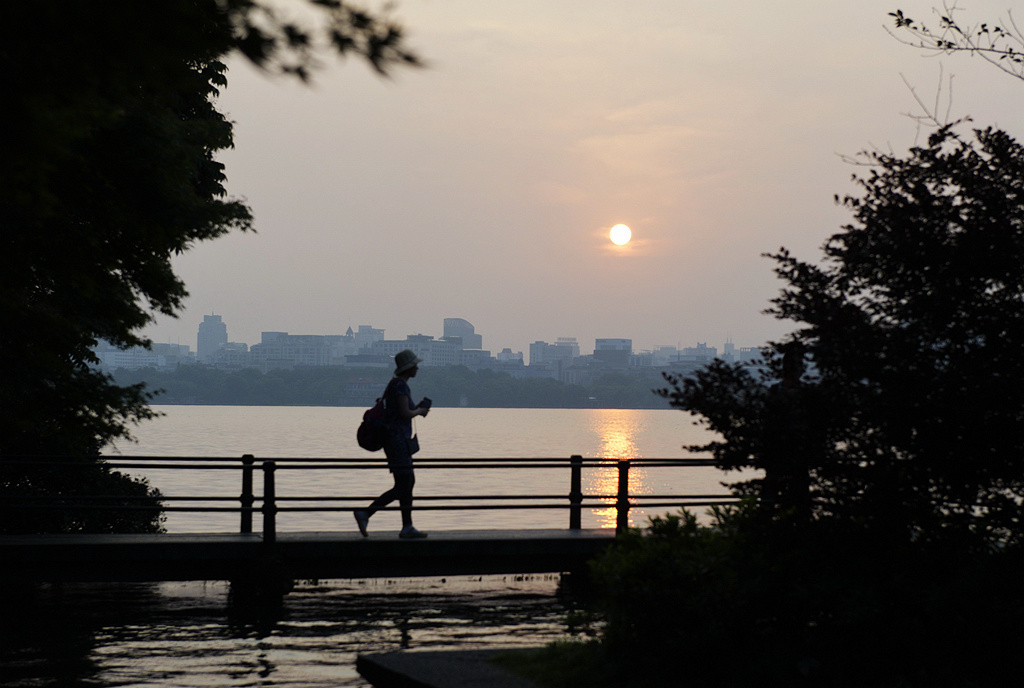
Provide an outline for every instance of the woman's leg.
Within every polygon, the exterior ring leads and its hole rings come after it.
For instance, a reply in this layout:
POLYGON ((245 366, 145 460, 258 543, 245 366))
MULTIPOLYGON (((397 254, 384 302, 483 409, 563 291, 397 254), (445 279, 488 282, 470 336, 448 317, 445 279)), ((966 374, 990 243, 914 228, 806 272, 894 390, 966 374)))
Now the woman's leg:
POLYGON ((412 469, 395 469, 393 473, 394 485, 371 503, 364 511, 368 517, 373 515, 377 511, 398 499, 402 508, 403 525, 411 525, 412 490, 415 483, 414 473, 412 469))
POLYGON ((412 520, 412 489, 415 481, 412 466, 412 458, 408 451, 407 439, 400 435, 389 433, 385 438, 384 449, 394 481, 393 487, 374 500, 366 509, 354 511, 355 520, 363 537, 367 536, 367 526, 369 519, 375 512, 396 500, 400 501, 402 516, 403 528, 411 526, 412 520), (395 468, 396 463, 401 468, 395 468))
POLYGON ((415 481, 413 469, 397 469, 392 473, 394 474, 395 486, 392 490, 399 501, 401 509, 403 528, 412 527, 412 506, 413 498, 412 494, 415 481))

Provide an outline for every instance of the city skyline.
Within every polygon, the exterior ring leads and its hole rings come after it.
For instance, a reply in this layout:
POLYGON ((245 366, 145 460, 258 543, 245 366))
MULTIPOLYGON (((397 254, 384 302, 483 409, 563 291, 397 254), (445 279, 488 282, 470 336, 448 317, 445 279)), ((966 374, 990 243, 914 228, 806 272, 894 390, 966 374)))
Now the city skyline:
POLYGON ((596 338, 593 350, 581 346, 575 337, 559 337, 553 342, 534 340, 526 353, 499 344, 483 350, 483 334, 475 332, 473 324, 461 318, 444 318, 442 336, 411 333, 402 338, 388 337, 385 329, 362 324, 354 331, 350 326, 344 334, 320 333, 292 333, 276 330, 263 330, 259 342, 251 343, 231 340, 227 324, 219 314, 209 314, 198 324, 195 350, 187 343, 154 343, 148 349, 140 346, 121 348, 101 339, 93 348, 97 366, 104 370, 151 368, 162 370, 173 369, 182 364, 207 364, 223 368, 259 368, 265 371, 274 368, 342 366, 361 367, 389 367, 393 358, 402 350, 409 349, 421 358, 423 367, 466 366, 473 370, 484 368, 503 371, 516 376, 543 376, 590 381, 609 365, 612 369, 666 367, 682 364, 701 364, 719 358, 727 362, 748 363, 760 360, 763 354, 763 346, 739 347, 729 338, 724 343, 721 351, 705 342, 696 342, 694 346, 664 345, 645 350, 635 348, 631 338, 596 338))
MULTIPOLYGON (((582 341, 632 335, 639 349, 701 341, 758 343, 783 337, 793 326, 761 314, 781 287, 764 255, 785 246, 800 258, 817 260, 822 243, 851 219, 833 196, 858 193, 850 175, 868 172, 843 160, 865 148, 902 153, 928 134, 911 116, 933 100, 949 120, 972 116, 970 126, 998 126, 1019 137, 1024 130, 1024 90, 989 64, 965 55, 932 59, 888 34, 890 0, 838 3, 797 0, 777 6, 727 0, 717 3, 653 0, 637 5, 599 0, 581 7, 567 3, 477 3, 455 0, 445 3, 402 2, 394 13, 428 66, 381 79, 355 60, 343 63, 327 58, 308 86, 267 75, 233 58, 219 107, 235 124, 235 148, 222 154, 229 191, 252 206, 257 231, 198 244, 174 261, 191 295, 179 320, 162 318, 143 332, 155 342, 192 342, 202 313, 224 313, 236 341, 255 342, 266 324, 286 332, 340 331, 373 321, 390 331, 431 332, 452 312, 474 323, 487 340, 526 353, 532 340, 571 335, 582 341), (608 232, 620 222, 633 230, 629 243, 613 245, 608 232)), ((934 19, 933 0, 910 0, 899 8, 919 20, 934 19)), ((1001 8, 964 9, 963 22, 996 21, 1001 8)))
MULTIPOLYGON (((523 354, 525 360, 529 360, 529 346, 524 350, 517 350, 501 343, 487 344, 488 339, 483 332, 475 332, 475 326, 464 319, 446 317, 442 326, 442 334, 432 334, 428 332, 409 332, 396 336, 387 336, 388 328, 376 328, 373 323, 360 323, 357 327, 347 326, 345 332, 293 332, 276 329, 260 329, 260 339, 253 341, 245 341, 231 336, 231 328, 228 320, 224 320, 222 314, 212 313, 204 316, 204 320, 197 324, 197 332, 191 342, 154 342, 154 344, 173 344, 186 346, 202 360, 206 356, 202 354, 204 331, 214 327, 223 334, 225 343, 243 345, 250 347, 265 341, 267 335, 283 334, 297 336, 330 337, 356 336, 365 328, 383 333, 383 340, 400 341, 410 338, 426 337, 437 340, 447 336, 445 328, 450 320, 459 320, 470 326, 474 338, 472 342, 481 346, 464 346, 468 349, 480 348, 494 354, 507 350, 515 354, 523 354)), ((594 337, 593 344, 595 350, 602 341, 622 340, 631 342, 632 353, 651 352, 663 347, 680 349, 707 346, 712 340, 662 343, 649 347, 637 346, 635 337, 608 337, 594 337)), ((570 342, 575 344, 579 355, 587 355, 594 352, 582 346, 583 342, 569 333, 563 333, 556 338, 530 339, 530 345, 541 343, 558 344, 570 342)), ((720 342, 724 345, 736 345, 735 348, 760 348, 768 342, 751 342, 738 344, 728 335, 720 342)))

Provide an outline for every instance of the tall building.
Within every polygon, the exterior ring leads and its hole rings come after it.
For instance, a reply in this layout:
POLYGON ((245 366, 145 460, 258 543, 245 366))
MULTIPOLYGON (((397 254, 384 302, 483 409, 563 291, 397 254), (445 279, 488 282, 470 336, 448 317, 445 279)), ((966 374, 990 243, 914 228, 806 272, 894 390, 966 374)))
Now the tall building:
POLYGON ((445 318, 443 322, 443 338, 450 338, 459 337, 462 341, 462 349, 478 350, 483 348, 482 343, 482 335, 476 334, 474 326, 466 320, 459 318, 445 318))
POLYGON ((220 347, 228 342, 227 326, 222 320, 221 315, 205 315, 203 322, 199 324, 197 342, 197 359, 201 362, 207 362, 220 347))
POLYGON ((630 355, 632 354, 632 339, 619 339, 605 338, 595 340, 594 358, 602 361, 608 364, 624 366, 628 364, 630 355))
POLYGON ((579 346, 575 338, 559 337, 554 345, 543 341, 536 341, 530 345, 530 352, 529 365, 534 366, 544 366, 550 364, 556 364, 560 366, 568 366, 572 361, 580 356, 579 346))
POLYGON ((738 358, 736 348, 731 339, 731 337, 728 337, 724 345, 724 350, 721 358, 726 362, 729 363, 737 362, 738 358))
POLYGON ((578 343, 575 337, 558 337, 555 344, 556 347, 561 347, 560 351, 564 349, 568 350, 567 358, 578 358, 580 355, 580 351, 578 343))

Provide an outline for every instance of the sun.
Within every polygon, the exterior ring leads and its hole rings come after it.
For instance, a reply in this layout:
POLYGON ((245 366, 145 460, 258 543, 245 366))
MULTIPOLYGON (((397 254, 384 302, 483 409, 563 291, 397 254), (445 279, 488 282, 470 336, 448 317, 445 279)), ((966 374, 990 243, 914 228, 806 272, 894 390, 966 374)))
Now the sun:
POLYGON ((631 231, 629 227, 624 224, 617 224, 610 229, 610 238, 613 243, 620 246, 628 243, 631 238, 631 231))

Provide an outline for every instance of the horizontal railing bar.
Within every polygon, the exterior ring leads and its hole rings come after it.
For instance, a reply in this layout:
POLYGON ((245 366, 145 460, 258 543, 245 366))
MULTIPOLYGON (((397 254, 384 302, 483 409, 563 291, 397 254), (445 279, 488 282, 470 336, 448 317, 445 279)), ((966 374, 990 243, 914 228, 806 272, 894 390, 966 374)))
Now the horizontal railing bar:
MULTIPOLYGON (((535 494, 519 495, 475 495, 417 495, 414 500, 419 501, 429 500, 464 501, 477 499, 486 500, 545 499, 550 500, 566 500, 566 494, 550 495, 539 495, 535 494)), ((373 500, 376 496, 282 496, 278 495, 275 501, 360 501, 373 500)), ((735 498, 727 494, 703 494, 687 495, 630 495, 630 499, 661 499, 665 500, 680 499, 702 499, 735 498)), ((582 499, 605 499, 614 500, 619 496, 615 494, 588 494, 582 494, 582 499)), ((256 496, 257 501, 261 498, 256 496)))
MULTIPOLYGON (((415 501, 433 500, 458 501, 466 501, 475 499, 492 500, 536 499, 565 500, 566 494, 554 495, 540 495, 529 494, 525 495, 463 495, 455 496, 433 495, 416 495, 415 501)), ((279 496, 275 497, 277 502, 290 501, 372 501, 376 496, 279 496)))
MULTIPOLYGON (((124 497, 92 496, 88 494, 72 497, 49 497, 41 495, 36 497, 22 496, 11 496, 0 498, 0 502, 16 503, 20 506, 30 506, 36 503, 41 503, 35 506, 74 506, 79 502, 100 502, 106 500, 113 500, 119 502, 145 502, 156 498, 128 496, 124 497)), ((457 494, 457 496, 444 496, 444 494, 427 494, 416 497, 417 502, 431 501, 438 502, 467 502, 471 500, 565 500, 564 494, 457 494)), ((631 494, 630 501, 647 504, 649 500, 736 500, 731 494, 631 494)), ((369 502, 376 498, 369 496, 299 497, 277 497, 277 502, 369 502)), ((162 502, 238 502, 239 497, 177 497, 163 494, 158 500, 162 502)), ((616 500, 615 494, 584 494, 583 500, 616 500)), ((253 499, 258 502, 262 502, 262 498, 257 494, 253 499)))
MULTIPOLYGON (((431 464, 422 466, 417 462, 414 467, 417 470, 454 469, 479 469, 496 470, 509 469, 556 469, 565 470, 570 466, 566 461, 560 464, 509 464, 497 465, 475 464, 431 464)), ((281 472, 289 471, 308 470, 379 470, 389 467, 384 463, 367 465, 350 466, 318 465, 290 465, 278 466, 277 470, 281 472)))
MULTIPOLYGON (((517 458, 489 459, 482 458, 416 458, 415 463, 416 468, 441 465, 450 466, 478 465, 489 467, 505 467, 523 464, 564 468, 569 464, 569 458, 543 459, 517 458)), ((641 466, 715 466, 714 459, 622 459, 630 461, 632 467, 641 466)), ((333 459, 293 459, 277 465, 281 468, 294 468, 296 463, 302 468, 312 468, 325 464, 329 464, 349 466, 347 460, 333 459)), ((585 467, 604 467, 615 466, 619 460, 613 459, 590 458, 581 460, 578 465, 585 467)), ((377 467, 386 465, 386 460, 381 458, 355 460, 353 467, 372 466, 377 467)), ((279 461, 274 459, 256 459, 257 464, 263 461, 279 461)))
MULTIPOLYGON (((542 503, 476 503, 472 504, 458 505, 450 504, 418 505, 414 507, 414 511, 453 511, 492 510, 539 509, 559 510, 563 511, 572 509, 572 505, 564 504, 542 503)), ((336 506, 280 506, 278 512, 348 512, 365 509, 357 505, 336 506)), ((580 505, 583 510, 589 509, 594 510, 606 508, 614 508, 614 503, 592 503, 580 505)), ((384 508, 399 510, 400 506, 384 508)))
MULTIPOLYGON (((84 459, 79 457, 13 457, 9 456, 0 457, 0 465, 52 465, 65 467, 77 465, 94 466, 99 462, 105 465, 126 464, 134 462, 155 463, 171 462, 182 463, 226 463, 241 465, 243 457, 141 456, 101 456, 84 459)), ((416 466, 440 463, 462 463, 469 462, 483 464, 533 463, 549 463, 565 466, 570 457, 435 457, 416 459, 416 466)), ((714 458, 649 458, 637 457, 620 459, 604 457, 585 457, 580 460, 582 466, 599 465, 612 465, 621 460, 629 460, 633 466, 645 465, 715 465, 714 458)), ((280 466, 296 463, 354 465, 381 465, 386 463, 385 457, 358 458, 293 457, 253 457, 252 462, 257 465, 265 461, 273 461, 280 466)))
MULTIPOLYGON (((53 455, 4 455, 0 460, 0 464, 51 462, 66 465, 70 463, 81 463, 90 464, 96 461, 110 462, 119 461, 147 461, 216 462, 241 462, 245 458, 241 456, 225 457, 196 457, 140 455, 101 455, 97 457, 73 457, 53 455)), ((284 464, 298 462, 320 463, 327 462, 360 464, 370 462, 385 462, 384 456, 366 457, 265 457, 252 455, 252 461, 256 463, 271 461, 284 464)), ((417 457, 417 463, 428 463, 442 461, 473 461, 482 463, 568 461, 568 457, 417 457)), ((715 463, 713 458, 674 458, 670 459, 654 457, 581 457, 583 462, 610 462, 623 461, 691 464, 692 463, 715 463)))
MULTIPOLYGON (((454 505, 420 506, 415 507, 415 511, 460 511, 483 510, 536 509, 557 509, 564 510, 572 508, 568 505, 542 504, 515 504, 511 505, 495 504, 482 504, 478 505, 454 505)), ((309 507, 278 507, 278 513, 291 512, 347 512, 352 511, 353 507, 328 507, 313 506, 309 507)), ((713 505, 719 502, 680 502, 662 505, 632 505, 635 506, 692 506, 713 505)), ((609 509, 616 509, 615 503, 604 503, 602 504, 585 504, 581 507, 588 510, 609 509)), ((383 507, 376 511, 400 511, 401 507, 383 507)))
MULTIPOLYGON (((138 468, 152 470, 164 469, 183 470, 226 470, 237 471, 242 470, 246 467, 239 462, 232 465, 173 464, 127 463, 113 462, 93 463, 78 463, 70 464, 54 462, 17 462, 17 465, 30 466, 36 468, 58 467, 62 469, 69 468, 96 468, 97 466, 114 469, 138 468)), ((0 470, 6 465, 12 465, 0 463, 0 470)), ((255 464, 254 468, 259 469, 259 465, 255 464)))
MULTIPOLYGON (((570 457, 437 457, 436 457, 416 457, 415 461, 417 465, 449 461, 453 462, 466 461, 485 463, 530 462, 560 462, 564 466, 570 457)), ((299 462, 320 463, 326 462, 363 464, 370 463, 384 464, 387 459, 382 455, 376 455, 372 457, 360 458, 350 458, 338 457, 334 458, 320 457, 303 457, 271 458, 257 457, 256 462, 270 460, 284 464, 299 462)))
MULTIPOLYGON (((503 457, 499 458, 489 457, 445 457, 423 458, 416 457, 415 462, 416 466, 444 463, 459 464, 467 463, 488 464, 514 464, 518 463, 549 464, 565 467, 570 460, 570 457, 503 457)), ((605 466, 614 465, 621 460, 630 461, 632 466, 646 465, 687 466, 715 466, 715 460, 711 458, 674 458, 670 459, 644 458, 617 459, 597 457, 585 457, 579 460, 581 466, 605 466)), ((271 461, 279 462, 281 466, 296 463, 327 463, 365 465, 382 465, 386 463, 384 456, 364 459, 307 458, 274 459, 258 457, 254 462, 271 461)))
POLYGON ((696 506, 709 505, 738 503, 740 499, 733 497, 723 497, 719 500, 705 500, 690 502, 660 502, 650 503, 646 502, 640 503, 636 503, 631 498, 631 507, 646 508, 681 506, 696 506))
MULTIPOLYGON (((260 508, 232 507, 184 507, 150 506, 141 505, 137 506, 115 505, 97 505, 73 504, 71 505, 62 505, 64 509, 72 510, 107 511, 115 510, 122 511, 157 511, 162 512, 166 511, 189 512, 213 512, 240 513, 244 512, 259 513, 260 508)), ((53 509, 53 505, 26 504, 18 507, 24 509, 53 509)))
MULTIPOLYGON (((108 463, 102 465, 111 468, 141 468, 149 470, 159 470, 163 469, 172 470, 223 470, 238 471, 246 468, 242 464, 237 462, 231 465, 179 464, 162 463, 158 464, 142 463, 108 463)), ((259 466, 257 463, 254 467, 259 470, 259 466)))
MULTIPOLYGON (((130 501, 142 502, 155 500, 160 501, 230 501, 237 502, 239 499, 237 495, 233 496, 175 496, 162 494, 158 497, 126 495, 41 495, 8 495, 0 496, 0 505, 6 502, 29 503, 37 501, 59 503, 79 501, 94 501, 111 500, 119 502, 130 501)), ((261 498, 257 496, 257 501, 261 498)))

